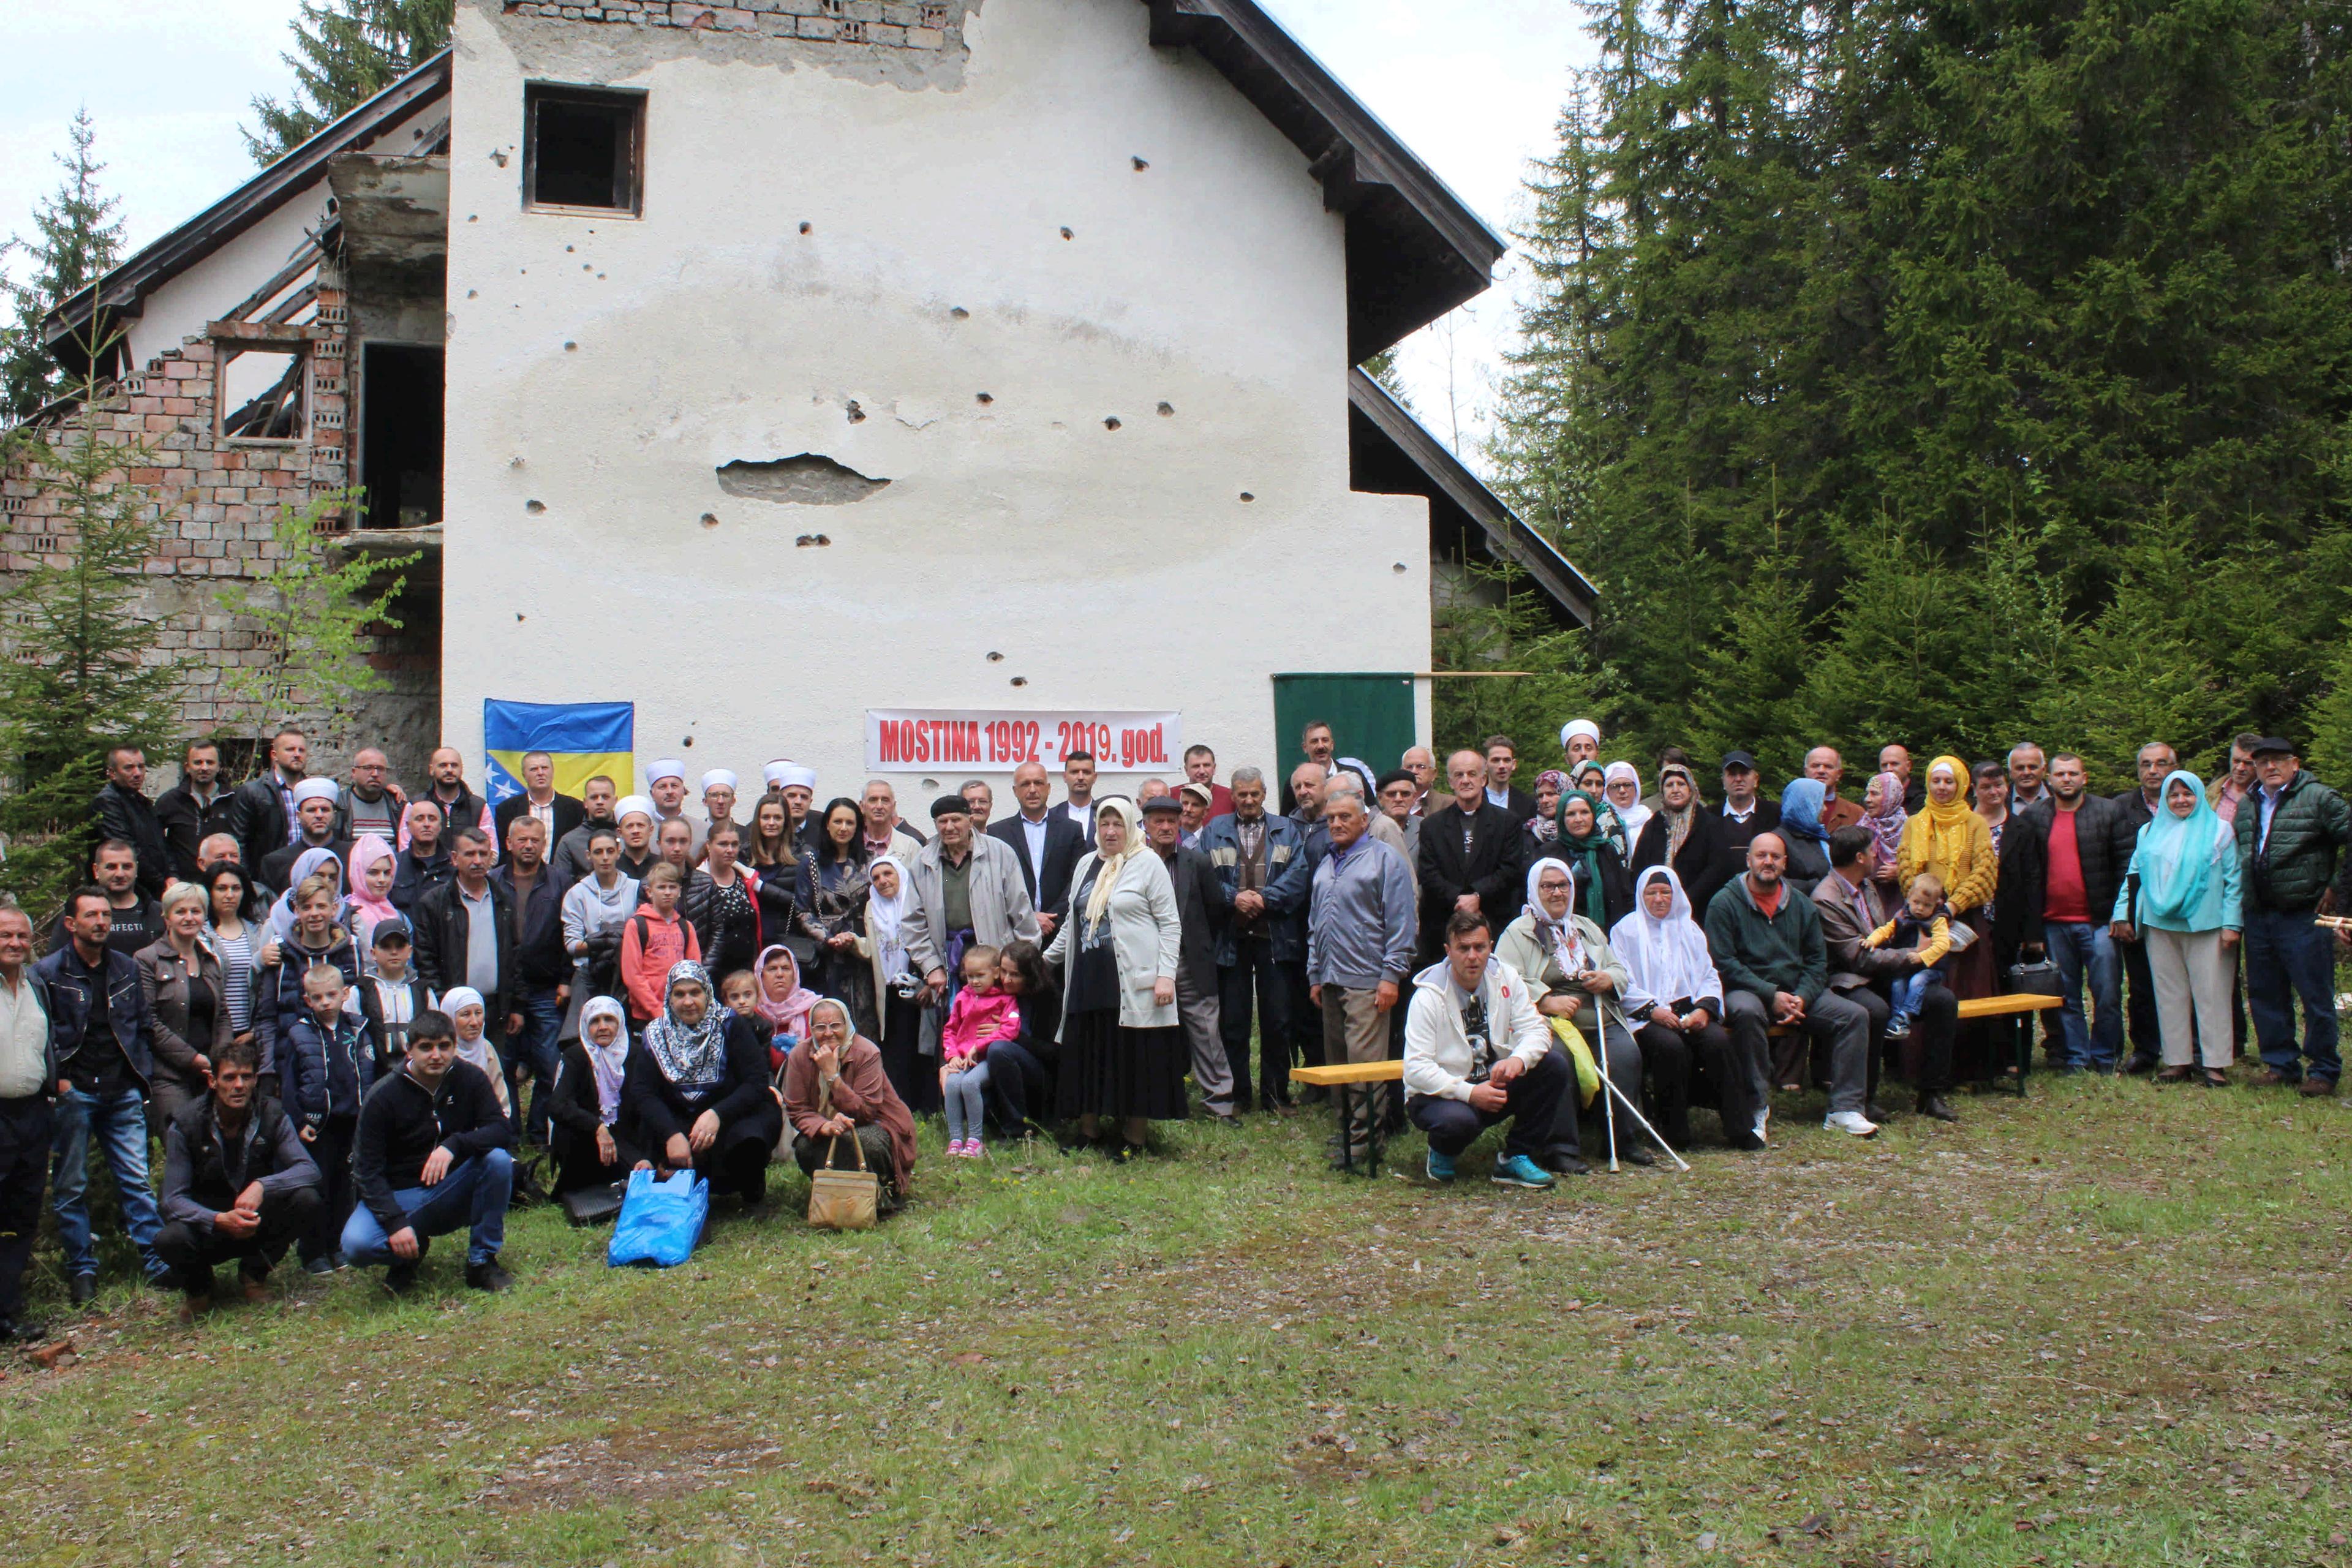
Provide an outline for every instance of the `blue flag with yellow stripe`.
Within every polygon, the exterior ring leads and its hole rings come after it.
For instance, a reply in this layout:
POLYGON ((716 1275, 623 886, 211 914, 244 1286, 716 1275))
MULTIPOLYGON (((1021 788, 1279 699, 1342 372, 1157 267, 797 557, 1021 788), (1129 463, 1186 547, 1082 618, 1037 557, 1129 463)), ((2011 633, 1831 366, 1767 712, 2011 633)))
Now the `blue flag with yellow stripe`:
POLYGON ((562 794, 580 797, 587 779, 601 774, 612 776, 623 795, 630 792, 635 775, 633 751, 634 703, 625 702, 550 704, 484 700, 486 793, 494 805, 523 792, 523 756, 534 751, 549 752, 554 765, 554 787, 562 794))

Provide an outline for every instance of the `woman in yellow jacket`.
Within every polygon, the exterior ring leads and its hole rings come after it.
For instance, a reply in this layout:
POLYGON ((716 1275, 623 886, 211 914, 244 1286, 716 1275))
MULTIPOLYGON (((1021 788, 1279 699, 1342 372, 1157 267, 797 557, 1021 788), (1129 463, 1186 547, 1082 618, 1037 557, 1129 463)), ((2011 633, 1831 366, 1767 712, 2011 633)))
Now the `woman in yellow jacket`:
MULTIPOLYGON (((1979 938, 1991 929, 1991 908, 1998 883, 1998 859, 1988 824, 1975 811, 1962 790, 1969 771, 1958 759, 1946 754, 1935 759, 1927 772, 1927 802, 1906 821, 1897 849, 1897 870, 1901 887, 1907 889, 1914 875, 1929 870, 1942 882, 1954 922, 1966 925, 1979 938)), ((1955 995, 1962 999, 1990 994, 1996 990, 1989 942, 1974 941, 1951 961, 1949 984, 1955 995)))

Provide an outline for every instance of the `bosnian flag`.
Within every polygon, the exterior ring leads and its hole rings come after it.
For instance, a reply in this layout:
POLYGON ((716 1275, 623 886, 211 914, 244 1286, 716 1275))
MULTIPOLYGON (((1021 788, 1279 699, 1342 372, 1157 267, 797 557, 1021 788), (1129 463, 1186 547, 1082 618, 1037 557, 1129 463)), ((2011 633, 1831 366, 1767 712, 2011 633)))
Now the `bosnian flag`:
POLYGON ((633 754, 634 703, 625 702, 548 704, 485 700, 486 794, 493 805, 524 791, 522 757, 532 752, 548 752, 554 764, 554 786, 559 793, 579 798, 589 777, 609 775, 622 794, 628 793, 636 775, 633 754))

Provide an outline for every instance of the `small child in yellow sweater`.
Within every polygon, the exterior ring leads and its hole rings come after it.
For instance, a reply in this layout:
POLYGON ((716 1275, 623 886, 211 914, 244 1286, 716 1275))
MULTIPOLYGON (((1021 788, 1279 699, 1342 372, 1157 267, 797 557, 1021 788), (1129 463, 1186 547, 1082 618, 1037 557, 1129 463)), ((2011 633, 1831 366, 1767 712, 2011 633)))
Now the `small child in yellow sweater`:
POLYGON ((1886 1033, 1889 1039, 1906 1038, 1927 986, 1946 979, 1942 965, 1954 950, 1944 886, 1933 873, 1921 871, 1908 884, 1905 911, 1870 933, 1864 944, 1874 950, 1892 944, 1916 948, 1921 968, 1896 979, 1891 986, 1892 1011, 1886 1033))

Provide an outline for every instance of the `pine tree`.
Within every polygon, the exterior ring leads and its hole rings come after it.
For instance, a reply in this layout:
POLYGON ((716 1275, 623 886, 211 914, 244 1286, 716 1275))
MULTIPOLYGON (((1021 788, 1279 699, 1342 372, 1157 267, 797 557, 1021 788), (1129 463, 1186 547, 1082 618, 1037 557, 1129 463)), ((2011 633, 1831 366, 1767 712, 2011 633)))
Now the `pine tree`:
POLYGON ((450 38, 454 0, 302 0, 299 16, 293 22, 295 51, 281 57, 296 74, 297 90, 290 101, 258 96, 251 103, 261 130, 243 132, 250 153, 260 165, 276 161, 445 47, 450 38))
POLYGON ((374 626, 396 629, 403 624, 391 612, 406 579, 397 574, 377 586, 385 573, 398 574, 422 558, 414 552, 385 560, 338 550, 326 520, 357 507, 362 497, 355 490, 320 492, 303 507, 283 509, 271 523, 274 564, 268 576, 217 595, 222 613, 257 622, 257 647, 268 655, 266 662, 224 671, 219 696, 240 710, 252 732, 262 739, 289 714, 324 710, 328 724, 320 738, 325 745, 340 744, 352 695, 387 689, 390 682, 363 658, 374 626))
POLYGON ((94 128, 86 109, 78 110, 69 129, 71 153, 56 156, 66 176, 54 194, 43 201, 34 216, 35 238, 11 240, 9 248, 22 248, 31 267, 25 281, 8 286, 11 321, 0 332, 0 421, 13 422, 28 417, 68 390, 67 376, 48 353, 42 333, 43 319, 59 303, 103 276, 119 258, 122 232, 118 198, 100 194, 98 177, 107 167, 94 158, 94 128))
POLYGON ((1469 589, 1441 606, 1433 625, 1433 668, 1445 671, 1529 671, 1526 676, 1478 673, 1433 681, 1433 731, 1440 755, 1460 747, 1479 748, 1489 734, 1510 733, 1534 755, 1556 732, 1567 716, 1591 709, 1592 684, 1583 650, 1583 633, 1559 627, 1523 571, 1509 563, 1493 566, 1465 563, 1469 589))
POLYGON ((144 613, 145 571, 165 531, 157 493, 124 479, 130 469, 152 464, 152 444, 117 439, 94 374, 79 389, 81 409, 60 436, 19 432, 35 476, 58 496, 70 531, 64 552, 14 582, 0 601, 9 656, 0 665, 0 821, 7 848, 0 885, 40 921, 54 911, 71 885, 85 876, 90 800, 103 781, 104 754, 116 744, 137 744, 154 753, 172 729, 178 671, 153 651, 154 626, 144 613))

